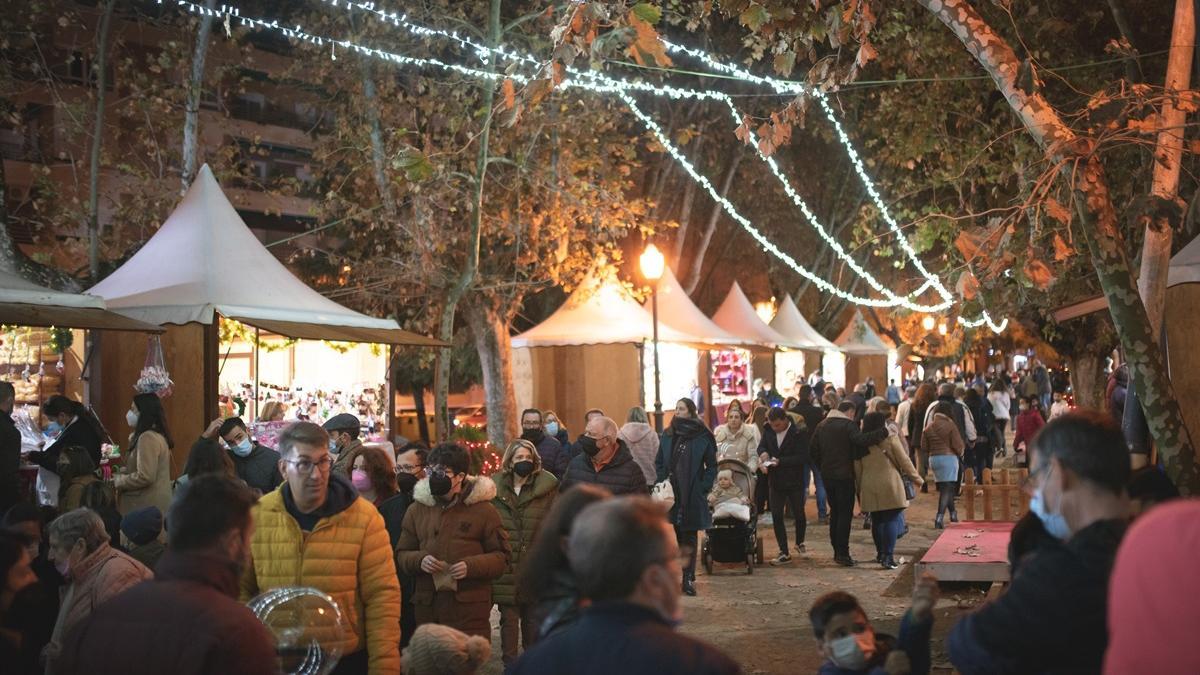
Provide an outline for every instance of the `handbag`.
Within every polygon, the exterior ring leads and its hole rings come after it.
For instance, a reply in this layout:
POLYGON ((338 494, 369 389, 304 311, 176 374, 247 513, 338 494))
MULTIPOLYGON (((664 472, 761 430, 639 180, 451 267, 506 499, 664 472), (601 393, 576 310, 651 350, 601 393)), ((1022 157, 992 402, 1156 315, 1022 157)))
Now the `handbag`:
POLYGON ((900 471, 900 469, 890 455, 885 449, 884 453, 893 467, 900 476, 902 480, 906 501, 913 501, 916 497, 916 490, 913 482, 900 471))
MULTIPOLYGON (((672 459, 670 469, 665 479, 656 483, 651 490, 651 500, 664 504, 668 510, 672 509, 675 504, 676 500, 675 492, 671 483, 671 477, 674 473, 679 454, 679 449, 672 447, 672 459)), ((672 439, 672 445, 674 445, 674 439, 672 439)))

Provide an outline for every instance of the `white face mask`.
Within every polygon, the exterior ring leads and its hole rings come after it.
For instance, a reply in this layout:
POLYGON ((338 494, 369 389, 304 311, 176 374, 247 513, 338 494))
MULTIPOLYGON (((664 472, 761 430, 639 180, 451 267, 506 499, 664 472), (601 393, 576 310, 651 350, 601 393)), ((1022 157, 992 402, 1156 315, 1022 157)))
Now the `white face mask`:
POLYGON ((829 644, 827 650, 831 661, 839 668, 856 671, 865 669, 868 660, 867 656, 859 642, 858 635, 851 634, 832 640, 829 644))
POLYGON ((139 416, 137 412, 133 410, 129 410, 126 414, 126 420, 130 428, 136 429, 139 418, 139 416))

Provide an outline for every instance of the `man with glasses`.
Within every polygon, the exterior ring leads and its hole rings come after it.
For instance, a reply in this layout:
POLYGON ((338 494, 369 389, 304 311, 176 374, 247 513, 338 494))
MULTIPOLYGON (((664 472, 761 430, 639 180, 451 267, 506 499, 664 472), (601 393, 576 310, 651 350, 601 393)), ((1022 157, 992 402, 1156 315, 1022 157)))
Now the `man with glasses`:
POLYGON ((304 586, 313 587, 330 595, 337 603, 348 626, 342 648, 343 656, 333 673, 400 673, 400 587, 383 518, 371 503, 359 497, 347 477, 333 472, 328 432, 312 422, 298 422, 286 428, 278 437, 279 469, 284 479, 280 487, 264 496, 252 510, 255 529, 251 544, 252 562, 242 580, 240 598, 244 601, 271 588, 304 586))
POLYGON ((417 625, 433 623, 446 625, 468 634, 491 639, 492 582, 506 571, 510 554, 507 538, 499 513, 491 502, 498 492, 491 478, 468 476, 470 457, 465 449, 455 443, 442 443, 429 452, 427 476, 416 484, 413 503, 407 510, 397 546, 397 564, 401 572, 417 577, 413 601, 417 625))
POLYGON ((742 672, 737 663, 713 647, 674 630, 682 618, 680 577, 685 553, 679 550, 674 530, 664 518, 662 508, 645 497, 626 497, 599 502, 583 509, 574 523, 567 544, 567 554, 582 596, 592 600, 576 623, 554 633, 525 652, 513 667, 512 674, 571 673, 575 675, 608 675, 612 673, 653 673, 657 675, 722 675, 742 672))
POLYGON ((521 416, 522 438, 534 444, 543 468, 554 475, 556 479, 560 480, 569 460, 568 450, 561 445, 558 440, 545 432, 542 411, 530 408, 523 411, 521 416))
MULTIPOLYGON (((414 493, 417 483, 425 477, 429 450, 423 443, 411 442, 401 447, 396 458, 396 468, 398 489, 405 502, 405 514, 414 501, 414 493)), ((408 645, 417 626, 413 597, 416 587, 416 577, 405 572, 397 565, 402 592, 401 615, 401 649, 408 645)))
POLYGON ((1107 589, 1110 572, 1130 514, 1125 489, 1130 473, 1130 460, 1119 426, 1109 417, 1097 411, 1076 411, 1049 422, 1032 440, 1032 471, 1025 487, 1031 496, 1030 511, 1059 544, 1040 547, 1023 561, 1006 593, 960 620, 952 629, 947 641, 951 663, 960 673, 1100 672, 1107 643, 1107 589))
POLYGON ((571 459, 560 482, 559 491, 565 491, 575 484, 588 483, 604 488, 615 495, 648 493, 645 475, 623 440, 618 439, 618 427, 611 418, 600 416, 591 418, 578 442, 581 453, 571 459))

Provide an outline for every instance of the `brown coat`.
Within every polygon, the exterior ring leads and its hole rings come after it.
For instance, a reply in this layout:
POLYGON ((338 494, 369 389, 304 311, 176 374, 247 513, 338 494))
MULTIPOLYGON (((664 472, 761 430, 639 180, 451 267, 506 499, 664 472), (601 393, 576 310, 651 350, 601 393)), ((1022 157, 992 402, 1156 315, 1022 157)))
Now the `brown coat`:
POLYGON ((146 506, 157 506, 164 515, 168 512, 172 496, 171 471, 171 452, 164 436, 154 431, 145 431, 137 438, 136 443, 127 456, 122 471, 114 477, 114 485, 117 490, 117 508, 122 515, 146 506))
POLYGON ((71 568, 71 583, 66 587, 51 641, 46 647, 47 671, 51 675, 60 671, 56 662, 61 651, 64 639, 74 627, 90 618, 93 609, 128 588, 144 580, 153 579, 153 573, 142 564, 126 554, 104 543, 71 568))
POLYGON ((76 477, 71 480, 59 502, 59 512, 64 513, 78 508, 82 506, 82 500, 84 489, 89 485, 98 481, 98 479, 95 475, 89 474, 88 475, 76 477))
POLYGON ((965 450, 965 443, 953 420, 942 414, 938 413, 933 415, 929 424, 922 433, 921 442, 922 449, 928 456, 947 455, 955 455, 962 457, 965 450))
POLYGON ((433 605, 435 589, 433 576, 420 570, 421 560, 428 554, 451 565, 461 561, 467 563, 467 576, 458 581, 454 599, 460 603, 491 603, 492 582, 505 573, 510 555, 508 539, 499 514, 491 502, 497 494, 496 486, 489 477, 476 477, 467 480, 460 495, 448 504, 443 504, 431 494, 428 478, 421 480, 414 489, 414 501, 405 514, 400 537, 397 543, 397 563, 400 573, 416 577, 416 588, 413 599, 414 605, 433 605))
POLYGON ((907 504, 902 478, 907 478, 919 487, 923 481, 909 459, 898 436, 890 435, 882 442, 870 447, 866 456, 855 461, 855 474, 861 510, 867 512, 906 508, 907 504))

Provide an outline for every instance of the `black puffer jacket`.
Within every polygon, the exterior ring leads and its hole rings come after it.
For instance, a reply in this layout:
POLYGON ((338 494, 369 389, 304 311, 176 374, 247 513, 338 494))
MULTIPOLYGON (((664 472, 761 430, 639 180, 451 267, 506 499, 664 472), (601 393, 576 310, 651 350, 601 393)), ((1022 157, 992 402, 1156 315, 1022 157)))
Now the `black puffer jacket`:
POLYGON ((624 441, 618 440, 619 447, 613 459, 599 471, 595 469, 591 458, 582 452, 571 459, 560 483, 559 491, 565 491, 575 484, 587 483, 605 488, 615 495, 632 494, 647 494, 648 490, 642 470, 634 460, 630 451, 624 441))
POLYGON ((886 438, 889 432, 886 428, 866 433, 862 432, 857 421, 851 419, 844 413, 835 410, 830 412, 826 419, 819 424, 813 434, 809 452, 825 480, 854 480, 854 460, 864 456, 864 450, 886 438))
POLYGON ((263 495, 272 492, 283 480, 278 468, 280 457, 279 453, 272 449, 255 442, 250 454, 245 457, 240 457, 230 452, 237 476, 253 489, 258 489, 263 495))

